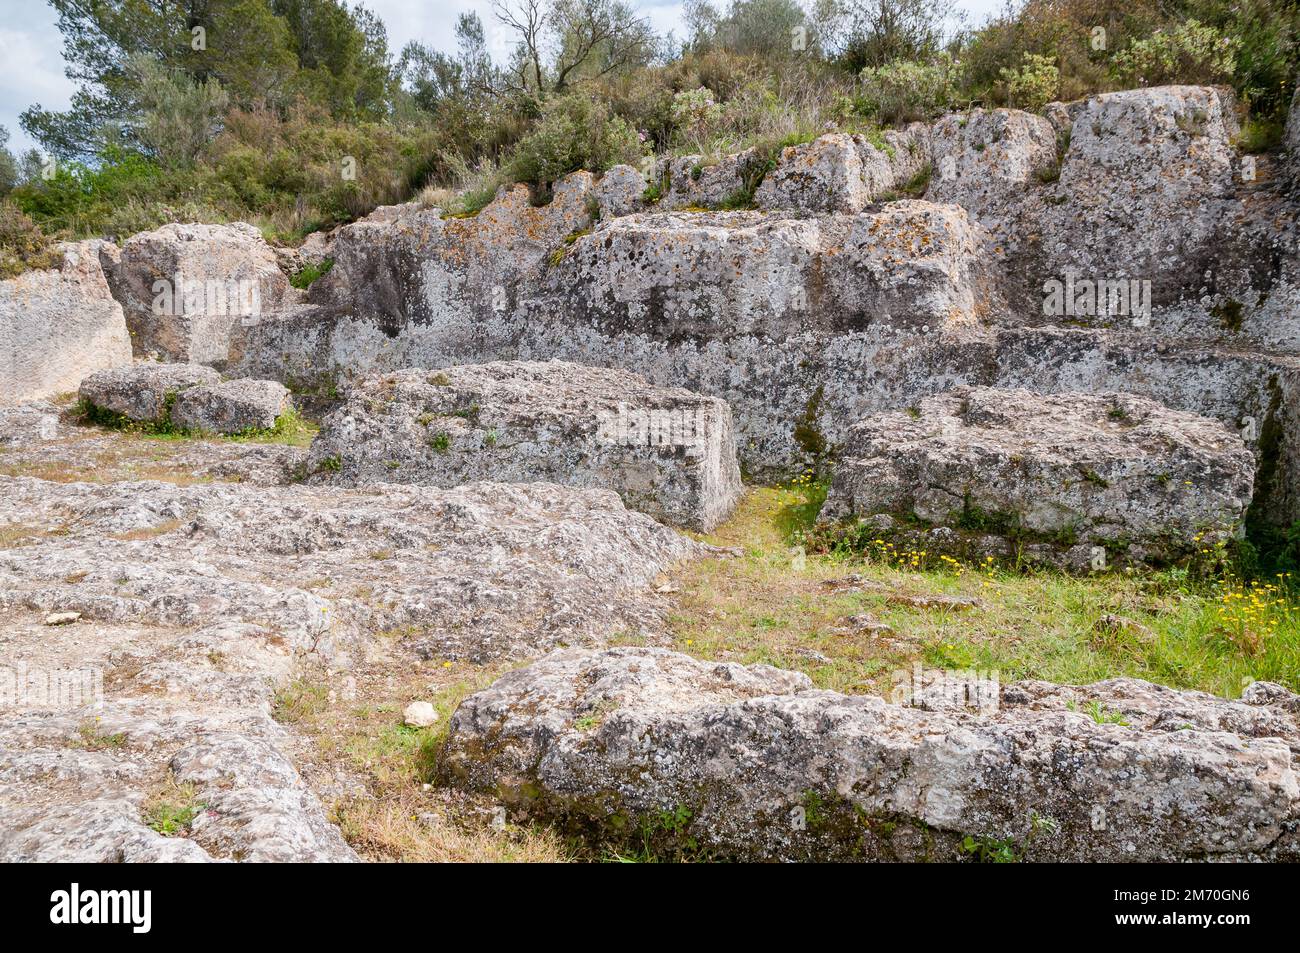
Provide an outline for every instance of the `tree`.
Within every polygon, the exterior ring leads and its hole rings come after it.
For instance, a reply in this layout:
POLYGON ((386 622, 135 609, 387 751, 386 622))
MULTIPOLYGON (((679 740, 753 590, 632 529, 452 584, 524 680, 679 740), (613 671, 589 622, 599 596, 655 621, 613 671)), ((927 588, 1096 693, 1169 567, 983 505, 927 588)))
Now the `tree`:
POLYGON ((836 35, 844 38, 832 51, 841 56, 847 66, 857 71, 865 67, 874 67, 901 60, 926 60, 941 50, 947 29, 961 22, 961 14, 956 10, 954 0, 837 0, 838 7, 820 11, 827 21, 827 41, 836 35))
POLYGON ((497 20, 515 34, 516 44, 508 67, 499 78, 497 91, 545 97, 591 79, 648 64, 658 53, 658 39, 647 20, 640 18, 621 0, 493 0, 492 10, 497 20))
POLYGON ((10 134, 5 126, 0 125, 0 195, 4 195, 11 191, 18 182, 19 173, 17 160, 7 146, 10 134))
POLYGON ((696 50, 725 49, 733 52, 778 58, 804 52, 808 47, 808 34, 796 32, 808 27, 807 16, 797 0, 733 0, 724 17, 705 0, 693 0, 686 12, 688 27, 692 32, 691 47, 696 50))
POLYGON ((212 31, 207 43, 210 54, 207 64, 211 75, 217 78, 236 106, 249 107, 259 102, 276 107, 286 106, 294 76, 298 69, 298 62, 287 20, 274 15, 265 0, 238 0, 234 2, 218 5, 212 15, 212 31))
POLYGON ((136 140, 163 166, 172 167, 190 165, 210 140, 220 131, 221 120, 229 104, 229 98, 214 76, 196 84, 187 73, 165 66, 151 57, 137 55, 129 61, 129 70, 137 77, 140 113, 134 123, 136 140))

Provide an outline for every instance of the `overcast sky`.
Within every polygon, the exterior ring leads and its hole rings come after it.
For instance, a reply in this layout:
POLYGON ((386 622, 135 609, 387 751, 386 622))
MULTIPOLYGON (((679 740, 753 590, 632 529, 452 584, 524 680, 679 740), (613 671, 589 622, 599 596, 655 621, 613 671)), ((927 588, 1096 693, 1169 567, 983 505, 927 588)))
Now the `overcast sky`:
MULTIPOLYGON (((0 122, 11 134, 9 148, 18 154, 34 145, 19 126, 18 116, 27 106, 37 102, 50 109, 66 108, 73 86, 64 76, 60 37, 53 9, 41 0, 0 0, 0 122)), ((456 16, 464 10, 477 10, 486 25, 491 25, 488 0, 366 0, 365 4, 385 21, 394 55, 408 40, 417 39, 449 52, 454 46, 453 33, 456 16)), ((680 39, 683 35, 681 0, 630 0, 662 34, 672 29, 680 39)), ((1002 4, 1002 0, 957 0, 971 21, 978 23, 1002 4)))

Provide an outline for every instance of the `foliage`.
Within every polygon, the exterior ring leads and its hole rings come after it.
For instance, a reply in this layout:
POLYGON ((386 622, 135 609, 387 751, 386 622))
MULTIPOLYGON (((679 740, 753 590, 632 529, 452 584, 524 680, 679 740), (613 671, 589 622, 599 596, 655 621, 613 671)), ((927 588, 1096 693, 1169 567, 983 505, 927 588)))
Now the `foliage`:
POLYGON ((945 52, 929 62, 894 60, 883 65, 864 69, 861 75, 862 89, 859 100, 859 110, 886 123, 899 123, 933 118, 946 110, 953 100, 955 94, 953 61, 945 52))
POLYGON ((30 269, 39 269, 57 267, 63 258, 53 247, 39 226, 10 201, 0 199, 0 280, 11 278, 30 269))
POLYGON ((1039 111, 1049 102, 1055 99, 1060 85, 1060 74, 1053 57, 1043 56, 1026 52, 1021 66, 1018 70, 1002 69, 1001 76, 1006 83, 1009 101, 1016 107, 1035 112, 1039 111))
POLYGON ((599 173, 619 163, 635 163, 645 152, 639 138, 625 120, 613 115, 606 104, 582 94, 570 94, 549 104, 536 128, 520 141, 508 164, 509 174, 514 181, 527 182, 544 189, 566 174, 581 169, 599 173))
POLYGON ((1136 41, 1115 56, 1115 70, 1120 79, 1130 85, 1149 86, 1173 83, 1212 84, 1230 80, 1236 69, 1240 41, 1193 19, 1158 31, 1148 38, 1136 41))

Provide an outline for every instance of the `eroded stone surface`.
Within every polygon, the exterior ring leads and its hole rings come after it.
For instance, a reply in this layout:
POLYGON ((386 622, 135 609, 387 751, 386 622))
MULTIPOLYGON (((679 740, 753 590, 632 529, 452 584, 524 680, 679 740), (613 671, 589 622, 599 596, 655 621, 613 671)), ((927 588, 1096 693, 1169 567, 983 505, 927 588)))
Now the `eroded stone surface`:
POLYGON ((876 145, 865 136, 836 133, 822 136, 808 143, 784 149, 775 169, 766 175, 755 196, 756 205, 765 210, 790 210, 810 212, 859 212, 872 202, 903 187, 920 174, 930 161, 929 130, 918 122, 903 130, 889 130, 876 145))
POLYGON ((770 668, 702 661, 661 649, 558 651, 465 700, 453 717, 443 765, 448 777, 473 789, 492 791, 514 806, 617 841, 641 832, 667 850, 694 848, 705 856, 750 859, 958 860, 970 856, 962 842, 1007 843, 1020 859, 1050 861, 1255 859, 1294 860, 1300 855, 1300 792, 1295 763, 1300 734, 1290 709, 1267 692, 1248 695, 1257 705, 1122 678, 1076 688, 1029 681, 991 689, 987 709, 967 709, 932 691, 914 696, 910 705, 813 689, 805 675, 770 668), (1104 724, 1087 712, 1094 705, 1113 720, 1104 724))
POLYGON ((183 390, 177 396, 171 415, 172 423, 183 429, 205 433, 232 434, 271 429, 282 415, 294 407, 289 391, 279 382, 245 379, 238 379, 214 384, 204 384, 183 390))
POLYGON ((219 384, 221 377, 215 370, 198 364, 164 364, 145 361, 134 365, 95 373, 83 381, 79 389, 79 398, 93 405, 136 422, 158 424, 165 423, 179 394, 191 387, 219 384))
POLYGON ((449 487, 484 479, 511 482, 545 481, 569 486, 613 489, 629 507, 674 525, 709 530, 729 513, 742 492, 730 411, 724 402, 679 389, 653 388, 634 373, 561 362, 497 362, 436 370, 410 370, 356 382, 345 390, 344 405, 330 416, 312 446, 309 467, 312 482, 349 486, 390 482, 449 487))
POLYGON ((1232 538, 1252 497, 1253 461, 1241 438, 1215 421, 1169 409, 1153 401, 1123 393, 1037 395, 1029 392, 965 387, 950 394, 924 399, 915 413, 897 412, 870 417, 852 428, 823 514, 830 517, 900 514, 941 526, 1036 535, 1060 541, 1063 545, 1094 544, 1144 557, 1177 556, 1197 548, 1200 538, 1232 538))
POLYGON ((133 236, 122 244, 120 262, 110 278, 117 298, 123 303, 136 357, 156 356, 165 361, 192 362, 224 366, 242 354, 242 328, 289 302, 295 295, 275 253, 255 227, 244 222, 226 225, 172 224, 133 236))
POLYGON ((31 271, 0 283, 0 406, 53 397, 76 390, 83 379, 98 370, 130 364, 132 350, 122 309, 112 296, 100 262, 100 249, 108 243, 93 240, 60 245, 63 261, 59 268, 31 271))

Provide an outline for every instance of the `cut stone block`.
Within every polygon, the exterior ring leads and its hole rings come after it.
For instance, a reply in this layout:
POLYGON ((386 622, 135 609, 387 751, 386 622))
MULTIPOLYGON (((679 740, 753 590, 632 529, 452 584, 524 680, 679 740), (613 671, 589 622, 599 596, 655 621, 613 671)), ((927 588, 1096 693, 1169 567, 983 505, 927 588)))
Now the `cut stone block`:
POLYGON ((312 481, 340 485, 400 482, 447 487, 479 480, 514 482, 548 481, 575 487, 602 487, 616 490, 628 506, 673 525, 710 529, 729 513, 742 493, 730 408, 720 399, 703 397, 683 389, 656 388, 630 372, 560 362, 497 362, 432 370, 410 370, 363 380, 347 387, 344 405, 329 417, 312 446, 309 462, 312 481))
POLYGON ((214 384, 197 386, 183 391, 176 398, 171 417, 173 424, 186 430, 225 434, 236 434, 254 430, 268 430, 275 426, 277 419, 292 408, 292 398, 287 388, 277 382, 248 379, 240 379, 214 384))
POLYGON ((1224 539, 1235 532, 1251 499, 1254 463, 1241 437, 1218 422, 1125 393, 1039 395, 1025 390, 963 388, 921 401, 918 410, 875 415, 851 427, 823 514, 832 517, 902 514, 932 525, 1036 537, 1068 545, 1097 544, 1111 551, 1132 549, 1143 558, 1166 558, 1189 552, 1208 536, 1224 539))
POLYGON ((210 368, 192 364, 162 364, 146 362, 134 366, 98 372, 82 382, 79 392, 81 399, 95 406, 137 422, 157 424, 165 422, 176 396, 187 388, 220 383, 220 375, 210 368))

